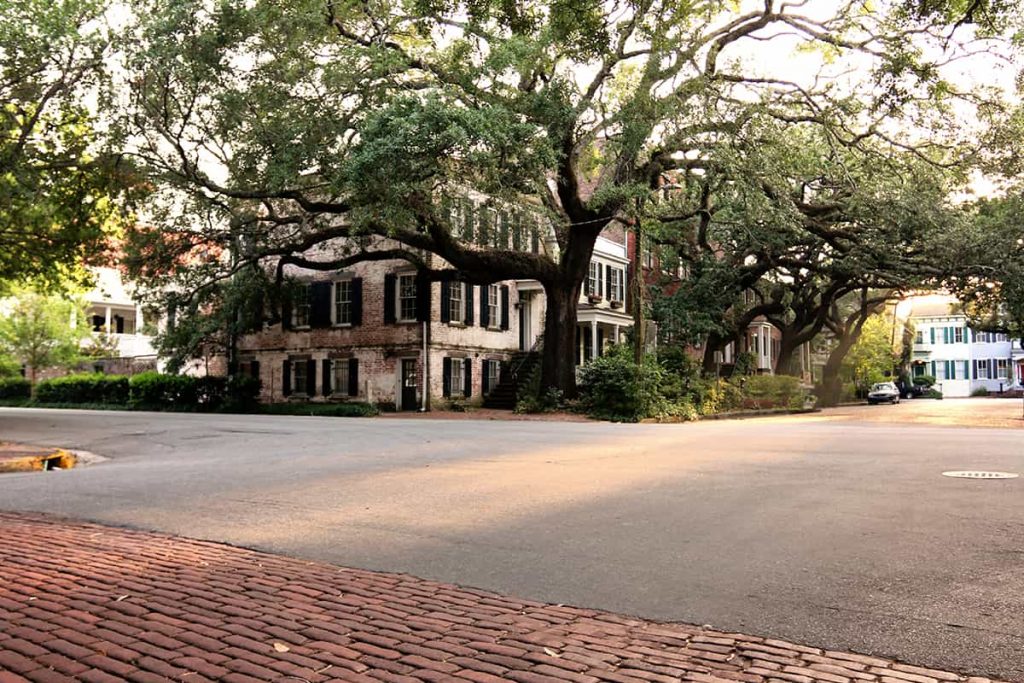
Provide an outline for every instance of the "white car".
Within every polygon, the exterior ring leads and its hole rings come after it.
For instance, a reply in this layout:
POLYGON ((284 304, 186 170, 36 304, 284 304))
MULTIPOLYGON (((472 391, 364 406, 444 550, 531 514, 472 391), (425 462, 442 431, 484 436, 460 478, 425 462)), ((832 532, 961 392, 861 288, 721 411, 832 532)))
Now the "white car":
POLYGON ((868 403, 872 405, 884 402, 888 402, 897 405, 900 401, 900 392, 894 383, 890 382, 874 383, 867 397, 868 403))

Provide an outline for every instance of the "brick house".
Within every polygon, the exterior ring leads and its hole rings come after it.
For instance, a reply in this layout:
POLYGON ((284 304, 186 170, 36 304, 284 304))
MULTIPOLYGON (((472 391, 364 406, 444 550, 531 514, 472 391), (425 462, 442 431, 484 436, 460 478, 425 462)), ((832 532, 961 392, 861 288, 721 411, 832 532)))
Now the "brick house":
MULTIPOLYGON (((544 327, 545 299, 541 284, 532 280, 505 281, 483 286, 451 279, 430 282, 405 260, 361 262, 339 272, 320 272, 287 265, 284 274, 297 283, 290 302, 282 307, 281 322, 240 338, 238 345, 240 371, 259 377, 264 401, 322 401, 355 400, 394 406, 398 411, 438 408, 453 400, 481 402, 500 388, 507 401, 499 407, 511 407, 516 394, 509 395, 509 383, 522 367, 539 362, 538 351, 544 327)), ((625 309, 626 255, 623 235, 600 236, 580 300, 575 365, 585 363, 619 340, 622 329, 633 323, 625 309)), ((553 253, 558 247, 550 236, 534 231, 532 237, 492 226, 486 241, 503 240, 511 247, 553 253)), ((442 269, 448 266, 440 257, 424 255, 430 268, 442 269)), ((473 236, 480 240, 482 228, 473 236)))

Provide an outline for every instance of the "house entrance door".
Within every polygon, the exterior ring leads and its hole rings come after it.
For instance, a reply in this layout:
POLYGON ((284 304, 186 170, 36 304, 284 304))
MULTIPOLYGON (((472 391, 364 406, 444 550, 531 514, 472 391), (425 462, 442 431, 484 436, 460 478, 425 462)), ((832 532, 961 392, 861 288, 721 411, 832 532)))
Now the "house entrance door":
POLYGON ((401 359, 401 410, 415 410, 418 408, 417 395, 417 359, 401 359))
POLYGON ((530 325, 531 319, 530 304, 530 300, 525 298, 521 298, 519 309, 519 345, 520 351, 529 351, 531 347, 531 332, 530 325))

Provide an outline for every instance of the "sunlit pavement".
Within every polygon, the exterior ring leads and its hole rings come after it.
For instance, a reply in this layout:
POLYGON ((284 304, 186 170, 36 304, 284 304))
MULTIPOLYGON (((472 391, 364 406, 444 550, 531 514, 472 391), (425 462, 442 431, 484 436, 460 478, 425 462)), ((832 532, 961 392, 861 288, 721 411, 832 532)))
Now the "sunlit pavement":
POLYGON ((943 471, 973 469, 1024 472, 1021 430, 888 422, 896 416, 934 410, 958 412, 961 402, 976 421, 992 420, 1017 401, 947 401, 843 409, 805 416, 678 425, 352 419, 23 410, 0 410, 0 433, 7 440, 71 446, 109 457, 110 461, 69 471, 0 476, 0 509, 40 511, 246 546, 350 567, 399 572, 536 600, 696 624, 834 650, 894 658, 941 670, 966 671, 1012 680, 1024 680, 1024 480, 982 481, 944 478, 943 471))

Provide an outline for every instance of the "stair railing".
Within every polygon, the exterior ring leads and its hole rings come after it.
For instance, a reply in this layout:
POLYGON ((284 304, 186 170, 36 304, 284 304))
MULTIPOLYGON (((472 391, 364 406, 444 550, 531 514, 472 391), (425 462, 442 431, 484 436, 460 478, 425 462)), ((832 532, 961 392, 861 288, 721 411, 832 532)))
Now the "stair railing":
POLYGON ((518 382, 518 377, 524 366, 534 358, 534 354, 537 354, 543 347, 543 334, 539 334, 530 350, 525 353, 521 359, 510 368, 510 374, 514 382, 518 382))

